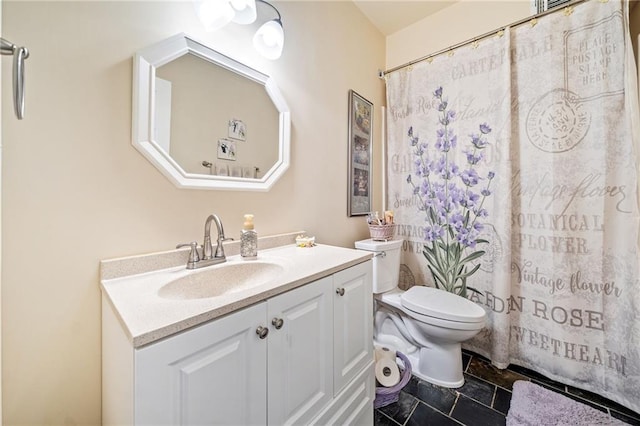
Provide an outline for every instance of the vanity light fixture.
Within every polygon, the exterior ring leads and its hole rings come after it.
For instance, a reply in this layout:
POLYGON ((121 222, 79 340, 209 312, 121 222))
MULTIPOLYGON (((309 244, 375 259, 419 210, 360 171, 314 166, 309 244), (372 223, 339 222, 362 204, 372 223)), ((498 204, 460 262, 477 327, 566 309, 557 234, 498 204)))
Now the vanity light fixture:
POLYGON ((278 59, 282 53, 284 42, 284 32, 280 13, 272 4, 264 0, 199 0, 194 3, 197 15, 207 31, 214 31, 223 27, 229 23, 233 22, 244 25, 253 23, 257 17, 256 3, 262 3, 272 8, 277 13, 277 18, 270 20, 265 23, 258 29, 253 38, 253 44, 256 50, 263 56, 269 59, 278 59))

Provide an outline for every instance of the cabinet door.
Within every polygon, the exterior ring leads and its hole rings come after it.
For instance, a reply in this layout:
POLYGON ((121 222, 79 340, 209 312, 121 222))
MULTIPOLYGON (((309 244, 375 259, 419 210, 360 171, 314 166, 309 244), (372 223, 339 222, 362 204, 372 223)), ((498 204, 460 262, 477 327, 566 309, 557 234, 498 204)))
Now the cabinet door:
POLYGON ((268 300, 268 320, 271 331, 268 338, 268 423, 272 425, 307 424, 332 398, 332 361, 333 357, 332 332, 333 328, 332 291, 332 281, 329 277, 301 287, 268 300), (281 328, 277 328, 279 319, 283 321, 281 328))
POLYGON ((337 273, 333 275, 334 283, 334 395, 336 395, 350 382, 373 360, 373 311, 372 276, 372 262, 368 261, 337 273))
POLYGON ((267 340, 259 338, 255 331, 258 326, 265 326, 266 312, 266 303, 261 303, 138 350, 135 355, 136 369, 135 392, 136 403, 135 414, 136 424, 158 425, 162 424, 181 425, 250 425, 266 423, 266 368, 267 340))

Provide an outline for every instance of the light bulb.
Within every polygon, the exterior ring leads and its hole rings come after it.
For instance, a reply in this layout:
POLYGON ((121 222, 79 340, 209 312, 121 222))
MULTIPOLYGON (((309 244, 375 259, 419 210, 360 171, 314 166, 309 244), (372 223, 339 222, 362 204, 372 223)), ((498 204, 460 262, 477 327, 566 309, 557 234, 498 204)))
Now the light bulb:
POLYGON ((233 19, 235 13, 228 0, 204 0, 197 4, 196 7, 197 15, 207 31, 213 31, 223 27, 233 19))
POLYGON ((282 26, 279 20, 271 20, 262 25, 255 34, 253 38, 253 44, 260 54, 269 59, 276 59, 280 57, 283 49, 284 39, 284 34, 282 26))
POLYGON ((236 23, 241 24, 248 24, 252 23, 256 20, 257 14, 255 0, 230 0, 231 7, 235 10, 235 15, 232 20, 236 23))

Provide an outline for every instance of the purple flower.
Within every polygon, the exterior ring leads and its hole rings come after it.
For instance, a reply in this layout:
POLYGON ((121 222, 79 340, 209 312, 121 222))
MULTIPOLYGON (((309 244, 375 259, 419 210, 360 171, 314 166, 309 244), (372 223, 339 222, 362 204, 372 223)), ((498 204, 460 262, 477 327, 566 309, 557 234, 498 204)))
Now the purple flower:
MULTIPOLYGON (((439 120, 442 125, 446 126, 455 120, 456 116, 456 112, 451 110, 445 112, 439 120)), ((444 109, 440 109, 444 104, 444 108, 446 108, 446 104, 444 101, 442 104, 441 102, 439 109, 440 111, 444 111, 444 109)))
POLYGON ((423 178, 422 182, 420 182, 419 188, 420 194, 424 195, 428 195, 429 189, 429 185, 427 180, 423 178))
POLYGON ((443 89, 441 86, 437 88, 434 93, 434 97, 439 98, 441 98, 442 97, 443 89))
POLYGON ((482 149, 487 146, 488 142, 481 137, 481 135, 477 134, 472 134, 470 135, 471 139, 471 143, 475 146, 474 147, 478 149, 482 149))
POLYGON ((456 240, 460 243, 462 244, 466 247, 475 247, 476 243, 475 236, 476 238, 475 232, 471 232, 466 228, 464 228, 460 230, 460 231, 456 236, 456 240))
POLYGON ((454 135, 454 137, 450 139, 446 138, 439 138, 436 143, 435 145, 436 149, 437 149, 442 152, 448 152, 451 148, 455 148, 457 140, 457 139, 454 135))
POLYGON ((449 194, 451 202, 457 207, 460 206, 464 198, 464 192, 460 189, 454 184, 451 184, 449 188, 449 194))
POLYGON ((483 154, 484 153, 480 152, 476 155, 474 151, 465 151, 465 156, 466 154, 467 161, 470 165, 474 165, 479 163, 483 158, 483 154))
POLYGON ((480 124, 479 128, 481 132, 481 133, 486 134, 490 133, 492 129, 491 129, 487 123, 482 123, 484 124, 480 124))
POLYGON ((464 225, 463 220, 464 222, 464 216, 458 212, 455 212, 451 217, 449 222, 454 228, 457 232, 460 232, 464 225))
POLYGON ((429 225, 425 226, 424 230, 425 234, 425 239, 428 241, 434 241, 443 236, 444 232, 444 230, 441 226, 437 224, 432 224, 434 225, 429 225))
POLYGON ((416 176, 418 177, 422 177, 429 176, 429 168, 423 164, 422 165, 422 160, 418 158, 414 163, 414 169, 416 172, 416 176))
POLYGON ((486 197, 491 195, 491 191, 488 189, 483 189, 481 192, 482 195, 486 197))
POLYGON ((445 170, 446 166, 446 158, 442 155, 439 160, 437 162, 433 162, 431 165, 432 170, 439 174, 440 174, 445 170))
POLYGON ((491 171, 488 174, 488 179, 493 179, 495 176, 495 172, 491 171))
POLYGON ((459 168, 456 164, 452 164, 448 166, 450 167, 443 167, 439 174, 442 179, 447 180, 451 180, 455 175, 456 177, 459 173, 459 168))
POLYGON ((446 101, 442 101, 438 106, 438 111, 440 111, 441 112, 446 110, 448 103, 446 101))
POLYGON ((480 179, 477 173, 474 169, 470 169, 463 171, 460 175, 460 176, 464 184, 469 187, 477 185, 480 179))
POLYGON ((477 194, 471 191, 467 191, 466 193, 466 197, 463 206, 470 210, 477 207, 480 196, 477 194))
POLYGON ((472 237, 469 237, 463 241, 463 244, 467 247, 471 248, 475 248, 476 244, 476 239, 472 237))
POLYGON ((406 179, 407 183, 411 184, 410 183, 412 182, 412 178, 410 174, 409 174, 406 179))

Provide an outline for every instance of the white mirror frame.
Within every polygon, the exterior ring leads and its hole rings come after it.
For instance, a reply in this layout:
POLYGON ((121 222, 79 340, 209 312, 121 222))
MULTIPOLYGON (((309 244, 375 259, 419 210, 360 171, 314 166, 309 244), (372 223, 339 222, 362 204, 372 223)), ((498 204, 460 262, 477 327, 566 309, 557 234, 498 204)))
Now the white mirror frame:
POLYGON ((133 72, 132 144, 161 172, 178 187, 196 189, 238 190, 267 191, 288 169, 290 161, 290 111, 274 80, 250 67, 232 59, 181 33, 137 52, 134 57, 133 72), (189 53, 220 66, 263 85, 279 114, 279 124, 278 161, 260 178, 256 179, 188 173, 159 146, 154 139, 155 75, 157 68, 189 53))

